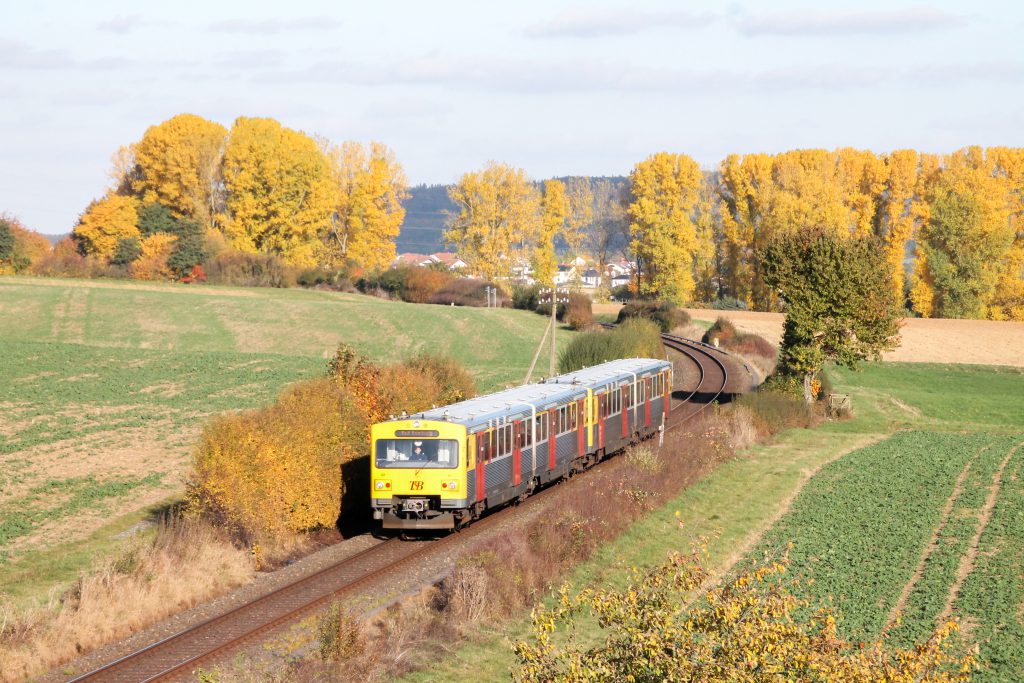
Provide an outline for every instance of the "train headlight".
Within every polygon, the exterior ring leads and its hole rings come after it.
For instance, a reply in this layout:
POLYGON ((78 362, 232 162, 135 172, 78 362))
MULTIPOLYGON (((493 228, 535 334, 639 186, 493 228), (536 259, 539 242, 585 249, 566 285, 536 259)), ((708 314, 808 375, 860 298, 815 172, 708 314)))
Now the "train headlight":
POLYGON ((391 489, 391 482, 386 480, 376 480, 374 483, 374 488, 379 491, 391 489))
POLYGON ((452 481, 442 482, 441 486, 442 490, 448 491, 452 491, 457 490, 458 486, 458 482, 454 480, 450 480, 452 481))

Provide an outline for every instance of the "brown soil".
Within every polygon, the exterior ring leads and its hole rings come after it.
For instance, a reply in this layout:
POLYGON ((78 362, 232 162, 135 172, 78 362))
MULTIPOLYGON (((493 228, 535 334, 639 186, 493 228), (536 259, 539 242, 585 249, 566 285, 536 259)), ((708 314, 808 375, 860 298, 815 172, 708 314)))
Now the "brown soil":
MULTIPOLYGON (((901 332, 902 340, 898 348, 884 355, 884 360, 912 362, 961 363, 1024 367, 1024 323, 980 320, 928 319, 905 319, 901 332)), ((695 320, 713 321, 720 316, 728 317, 742 331, 759 334, 775 345, 781 341, 784 317, 781 313, 687 309, 695 320)))

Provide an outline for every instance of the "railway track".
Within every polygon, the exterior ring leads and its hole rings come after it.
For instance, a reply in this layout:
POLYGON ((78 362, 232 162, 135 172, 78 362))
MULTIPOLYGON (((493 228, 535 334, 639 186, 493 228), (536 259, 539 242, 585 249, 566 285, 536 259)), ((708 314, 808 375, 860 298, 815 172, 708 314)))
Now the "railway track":
MULTIPOLYGON (((518 507, 506 507, 484 517, 460 532, 432 541, 407 542, 396 539, 382 540, 358 553, 223 613, 191 626, 85 673, 69 679, 69 683, 89 682, 134 683, 181 680, 202 664, 240 650, 285 624, 294 622, 335 600, 355 593, 415 563, 429 553, 445 553, 447 549, 491 528, 526 510, 540 505, 557 490, 557 486, 550 486, 538 492, 518 507)), ((699 342, 663 334, 662 343, 696 366, 698 379, 693 391, 675 392, 666 430, 673 429, 697 416, 723 394, 729 381, 729 374, 720 352, 699 342)))

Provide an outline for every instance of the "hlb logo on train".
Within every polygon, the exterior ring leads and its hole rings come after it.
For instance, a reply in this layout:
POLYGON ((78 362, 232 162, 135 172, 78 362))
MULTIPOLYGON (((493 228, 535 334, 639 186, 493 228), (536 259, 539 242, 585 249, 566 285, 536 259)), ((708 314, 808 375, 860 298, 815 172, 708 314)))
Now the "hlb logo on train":
POLYGON ((423 490, 424 486, 424 481, 412 480, 410 483, 410 490, 418 491, 419 490, 423 490))

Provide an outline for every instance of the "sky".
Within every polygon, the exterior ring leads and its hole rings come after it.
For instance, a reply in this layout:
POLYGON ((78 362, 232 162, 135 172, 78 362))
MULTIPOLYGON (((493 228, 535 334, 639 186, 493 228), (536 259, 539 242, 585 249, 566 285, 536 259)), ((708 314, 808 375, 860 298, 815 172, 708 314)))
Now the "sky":
POLYGON ((138 141, 148 127, 186 111, 229 125, 237 116, 265 116, 335 142, 379 140, 392 147, 412 183, 448 183, 493 159, 521 167, 533 178, 573 175, 627 175, 634 164, 657 151, 685 152, 710 169, 729 153, 776 152, 794 148, 851 146, 882 152, 905 147, 945 153, 971 144, 1024 146, 1024 2, 811 1, 547 2, 313 2, 92 0, 83 2, 37 0, 4 5, 0 37, 0 212, 15 215, 30 228, 53 235, 69 231, 88 202, 106 192, 111 155, 121 146, 138 141))

